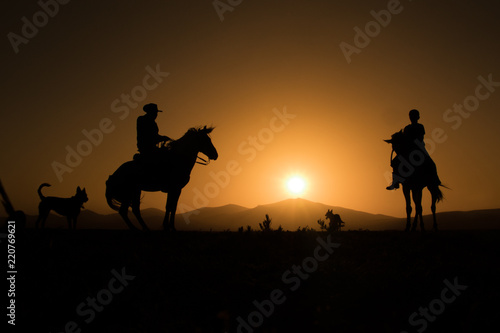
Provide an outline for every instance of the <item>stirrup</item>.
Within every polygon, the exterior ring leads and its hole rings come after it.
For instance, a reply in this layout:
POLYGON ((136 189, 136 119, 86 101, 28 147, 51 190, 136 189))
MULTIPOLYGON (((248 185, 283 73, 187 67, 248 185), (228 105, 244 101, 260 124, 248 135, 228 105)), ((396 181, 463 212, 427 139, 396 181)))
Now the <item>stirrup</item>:
POLYGON ((392 185, 386 187, 387 190, 392 190, 399 189, 399 183, 395 183, 391 184, 392 185))

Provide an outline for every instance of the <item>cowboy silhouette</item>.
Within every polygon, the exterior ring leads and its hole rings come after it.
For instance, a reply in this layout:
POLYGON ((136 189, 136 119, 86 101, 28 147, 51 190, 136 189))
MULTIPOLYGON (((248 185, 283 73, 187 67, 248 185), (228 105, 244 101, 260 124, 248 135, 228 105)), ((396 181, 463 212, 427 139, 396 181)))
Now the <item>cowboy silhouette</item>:
POLYGON ((425 134, 425 130, 423 125, 417 122, 420 118, 419 111, 415 109, 414 109, 409 112, 409 116, 411 123, 404 128, 403 132, 408 138, 412 143, 416 140, 418 140, 423 146, 424 144, 423 139, 425 134))
MULTIPOLYGON (((420 115, 418 110, 413 109, 409 112, 409 116, 411 123, 404 128, 403 133, 407 138, 409 142, 417 143, 419 147, 423 150, 425 149, 425 145, 424 140, 425 130, 423 125, 418 122, 420 115)), ((393 181, 391 185, 386 187, 387 190, 391 190, 398 189, 400 182, 394 176, 398 176, 397 172, 400 162, 400 161, 397 155, 391 162, 391 165, 393 169, 393 181)), ((426 151, 426 155, 429 155, 426 151)))
POLYGON ((139 152, 142 156, 149 156, 154 154, 158 150, 157 145, 158 143, 172 140, 167 136, 159 135, 159 130, 158 126, 155 121, 159 112, 163 112, 157 108, 157 104, 152 103, 144 105, 143 109, 147 114, 137 117, 137 145, 139 152))

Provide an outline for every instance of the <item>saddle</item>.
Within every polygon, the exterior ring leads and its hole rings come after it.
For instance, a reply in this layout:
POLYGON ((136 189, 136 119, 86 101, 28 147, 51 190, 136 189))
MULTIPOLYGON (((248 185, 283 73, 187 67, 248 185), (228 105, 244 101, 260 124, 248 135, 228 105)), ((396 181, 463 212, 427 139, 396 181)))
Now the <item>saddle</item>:
MULTIPOLYGON (((156 151, 147 154, 139 153, 134 154, 133 160, 136 164, 138 170, 140 182, 145 188, 157 187, 161 188, 161 191, 167 192, 171 184, 179 181, 183 181, 183 179, 172 178, 175 167, 172 163, 174 157, 167 148, 161 148, 156 151)), ((189 179, 185 182, 189 181, 189 179)))

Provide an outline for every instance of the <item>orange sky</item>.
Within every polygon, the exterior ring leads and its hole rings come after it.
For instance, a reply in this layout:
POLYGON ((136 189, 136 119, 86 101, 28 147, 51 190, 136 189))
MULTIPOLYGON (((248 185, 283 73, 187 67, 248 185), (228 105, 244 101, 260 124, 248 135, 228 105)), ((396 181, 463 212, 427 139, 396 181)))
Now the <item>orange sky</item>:
MULTIPOLYGON (((45 195, 72 196, 77 186, 86 187, 90 199, 85 207, 100 213, 112 213, 104 201, 104 181, 122 163, 130 159, 136 151, 135 121, 145 103, 154 102, 165 111, 156 119, 162 134, 178 139, 190 126, 216 125, 212 138, 221 158, 207 166, 196 165, 179 201, 183 209, 234 204, 252 207, 293 197, 285 190, 285 178, 298 173, 308 180, 305 199, 368 212, 404 216, 403 193, 385 191, 391 146, 382 141, 409 123, 408 110, 418 108, 426 131, 426 141, 438 168, 441 180, 452 190, 444 190, 446 200, 438 205, 438 211, 499 208, 498 198, 500 159, 498 155, 500 116, 500 59, 498 5, 488 1, 400 1, 300 1, 286 1, 244 1, 219 16, 211 1, 107 1, 103 3, 69 2, 41 23, 36 34, 20 43, 12 42, 13 34, 22 37, 25 21, 44 20, 41 7, 34 1, 9 3, 1 23, 3 33, 1 78, 3 87, 0 156, 0 177, 15 207, 35 215, 39 199, 36 190, 43 181, 53 185, 43 190, 45 195), (68 167, 67 148, 92 150, 68 167), (72 172, 55 173, 54 163, 70 168, 72 172), (358 48, 346 57, 340 45, 347 45, 358 48), (356 26, 363 32, 368 26, 369 37, 357 36, 356 26), (97 144, 86 146, 86 132, 97 144), (225 177, 226 168, 236 165, 232 175, 225 177), (107 132, 100 137, 94 129, 107 132), (374 21, 377 15, 383 24, 374 21)), ((165 194, 145 193, 142 206, 164 208, 165 194)), ((427 194, 424 212, 429 213, 427 194)))

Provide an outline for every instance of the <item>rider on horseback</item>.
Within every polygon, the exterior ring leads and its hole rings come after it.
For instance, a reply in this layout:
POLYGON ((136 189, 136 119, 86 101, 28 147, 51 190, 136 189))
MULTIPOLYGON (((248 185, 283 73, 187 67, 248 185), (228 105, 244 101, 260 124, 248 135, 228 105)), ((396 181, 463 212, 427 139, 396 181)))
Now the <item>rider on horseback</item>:
POLYGON ((163 112, 157 108, 157 104, 152 103, 144 105, 143 109, 147 114, 137 117, 137 146, 140 153, 142 157, 148 157, 154 154, 158 150, 157 145, 158 143, 172 140, 167 136, 159 135, 159 130, 158 126, 155 121, 159 112, 163 112))
MULTIPOLYGON (((420 119, 419 110, 413 109, 409 112, 409 116, 411 123, 404 128, 403 133, 406 137, 408 142, 414 143, 421 149, 425 150, 425 146, 424 140, 425 131, 424 126, 417 121, 420 119)), ((391 185, 385 188, 388 190, 398 189, 400 182, 398 179, 402 179, 401 175, 398 174, 397 171, 401 162, 398 156, 391 160, 391 165, 393 169, 393 181, 391 185)), ((425 151, 424 152, 428 157, 428 153, 425 151)))
POLYGON ((423 125, 419 123, 418 124, 419 117, 420 119, 419 111, 415 109, 413 109, 409 112, 409 116, 411 123, 404 128, 403 133, 408 136, 408 139, 413 142, 415 141, 413 140, 418 140, 422 145, 424 144, 423 139, 425 134, 425 130, 423 125))

